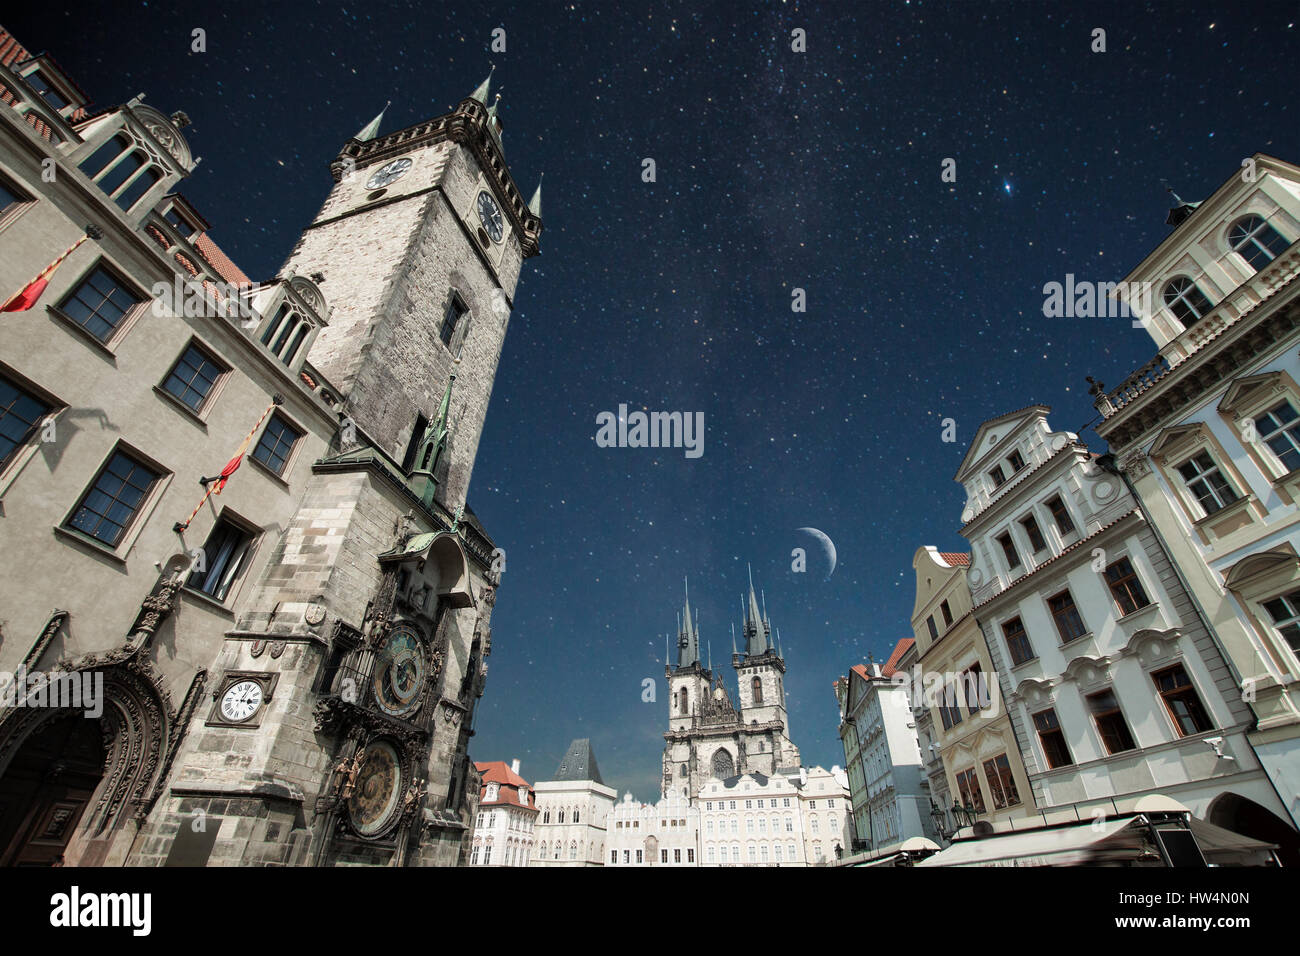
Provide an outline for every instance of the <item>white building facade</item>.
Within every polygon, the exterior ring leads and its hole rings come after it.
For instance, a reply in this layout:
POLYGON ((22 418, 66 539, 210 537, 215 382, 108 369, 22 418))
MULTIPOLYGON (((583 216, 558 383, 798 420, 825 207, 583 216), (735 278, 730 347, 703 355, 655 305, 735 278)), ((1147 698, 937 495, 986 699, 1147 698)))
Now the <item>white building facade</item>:
POLYGON ((607 822, 618 793, 603 783, 588 739, 580 739, 572 742, 553 779, 535 783, 538 813, 531 866, 601 866, 605 860, 607 822))
POLYGON ((1229 791, 1243 795, 1277 814, 1285 812, 1245 736, 1253 718, 1215 645, 1137 504, 1119 476, 1106 469, 1072 433, 1051 431, 1045 406, 1032 406, 983 423, 957 476, 969 493, 963 533, 971 543, 972 559, 968 574, 974 605, 1015 731, 1038 810, 1067 805, 1108 811, 1122 801, 1155 791, 1180 802, 1202 817, 1208 817, 1214 801, 1229 791), (1025 463, 1015 476, 998 482, 997 465, 1011 456, 1025 463))
POLYGON ((671 792, 654 804, 639 804, 629 792, 613 809, 607 821, 605 863, 610 866, 697 866, 700 847, 700 807, 679 793, 671 792))
POLYGON ((527 866, 531 859, 536 820, 538 813, 535 795, 531 787, 519 774, 519 761, 515 759, 509 767, 502 761, 474 764, 482 779, 480 802, 477 810, 470 854, 470 865, 497 866, 527 866))

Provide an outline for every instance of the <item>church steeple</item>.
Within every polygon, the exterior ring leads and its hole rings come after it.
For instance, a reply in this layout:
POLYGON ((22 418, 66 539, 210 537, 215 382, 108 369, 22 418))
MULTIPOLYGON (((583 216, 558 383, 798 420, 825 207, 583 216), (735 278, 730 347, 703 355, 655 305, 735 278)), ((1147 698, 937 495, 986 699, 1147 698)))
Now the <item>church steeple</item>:
POLYGON ((377 134, 387 109, 391 105, 391 101, 388 101, 380 113, 373 118, 370 122, 357 133, 354 139, 360 142, 366 142, 374 139, 377 134))
POLYGON ((679 619, 678 652, 677 667, 688 667, 700 661, 699 646, 698 623, 692 621, 691 610, 689 602, 689 584, 687 580, 686 585, 685 601, 682 616, 684 620, 684 627, 679 619))
POLYGON ((496 67, 493 64, 488 75, 474 92, 469 97, 475 100, 487 107, 487 99, 489 95, 492 77, 496 67))
POLYGON ((771 625, 764 612, 760 610, 759 601, 753 585, 751 569, 747 606, 742 631, 746 640, 746 655, 751 657, 763 654, 773 649, 771 637, 771 625))

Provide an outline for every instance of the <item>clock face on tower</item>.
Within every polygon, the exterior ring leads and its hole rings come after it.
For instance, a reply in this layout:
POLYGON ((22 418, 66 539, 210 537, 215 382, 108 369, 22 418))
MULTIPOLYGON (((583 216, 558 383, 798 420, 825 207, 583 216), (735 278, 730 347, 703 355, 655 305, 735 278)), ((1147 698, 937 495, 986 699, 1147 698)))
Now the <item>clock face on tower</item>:
POLYGON ((252 716, 262 704, 263 694, 261 683, 253 680, 242 680, 231 685, 226 691, 221 700, 220 711, 222 718, 231 722, 242 722, 252 716))
POLYGON ((385 187, 397 180, 409 170, 412 165, 412 160, 408 158, 401 158, 390 162, 379 168, 366 183, 366 189, 373 189, 385 187))
POLYGON ((364 836, 372 836, 383 830, 397 806, 402 788, 400 761, 395 748, 385 741, 374 741, 367 746, 357 775, 355 787, 348 803, 352 824, 358 833, 364 836))
POLYGON ((376 657, 373 684, 376 701, 381 710, 393 716, 403 716, 411 712, 417 705, 425 673, 425 657, 422 643, 416 632, 408 625, 399 624, 390 631, 376 657))
POLYGON ((482 226, 494 242, 500 242, 504 233, 503 224, 503 218, 501 212, 492 196, 487 191, 483 191, 478 194, 476 207, 482 226))

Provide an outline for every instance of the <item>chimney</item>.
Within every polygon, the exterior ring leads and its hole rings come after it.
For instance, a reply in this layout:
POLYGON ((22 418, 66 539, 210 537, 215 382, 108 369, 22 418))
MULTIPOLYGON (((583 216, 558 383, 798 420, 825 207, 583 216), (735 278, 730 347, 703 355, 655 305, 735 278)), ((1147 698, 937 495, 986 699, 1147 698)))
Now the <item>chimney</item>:
POLYGON ((511 769, 510 767, 512 773, 518 775, 520 770, 520 761, 517 757, 511 761, 511 769))

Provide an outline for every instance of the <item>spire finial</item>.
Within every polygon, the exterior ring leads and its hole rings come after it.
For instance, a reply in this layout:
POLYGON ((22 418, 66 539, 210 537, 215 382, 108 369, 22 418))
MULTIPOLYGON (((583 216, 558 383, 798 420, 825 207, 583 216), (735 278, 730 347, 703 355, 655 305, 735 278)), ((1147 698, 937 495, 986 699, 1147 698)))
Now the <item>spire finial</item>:
POLYGON ((358 132, 354 138, 360 142, 364 142, 374 139, 378 132, 379 128, 387 109, 392 104, 390 99, 385 105, 378 115, 373 118, 369 123, 358 132))
POLYGON ((539 181, 534 193, 528 204, 528 209, 531 214, 540 218, 541 214, 542 179, 545 173, 539 174, 539 181))
POLYGON ((472 93, 470 98, 476 100, 486 107, 487 99, 489 94, 491 82, 495 69, 495 65, 493 64, 488 75, 474 92, 472 93))

